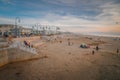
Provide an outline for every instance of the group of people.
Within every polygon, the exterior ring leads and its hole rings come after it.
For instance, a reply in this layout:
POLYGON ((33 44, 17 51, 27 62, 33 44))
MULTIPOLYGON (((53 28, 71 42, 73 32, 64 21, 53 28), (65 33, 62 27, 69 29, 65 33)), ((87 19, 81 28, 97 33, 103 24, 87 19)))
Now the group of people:
POLYGON ((27 42, 29 41, 24 40, 24 45, 30 47, 28 48, 33 47, 30 43, 31 42, 27 42))
MULTIPOLYGON (((97 52, 99 49, 98 44, 95 49, 96 49, 97 52)), ((117 55, 119 53, 119 49, 117 49, 116 51, 117 55)), ((93 49, 92 53, 94 56, 95 51, 93 49)))
MULTIPOLYGON (((99 49, 98 44, 95 48, 97 52, 99 49)), ((92 53, 94 56, 95 51, 93 49, 92 53)))

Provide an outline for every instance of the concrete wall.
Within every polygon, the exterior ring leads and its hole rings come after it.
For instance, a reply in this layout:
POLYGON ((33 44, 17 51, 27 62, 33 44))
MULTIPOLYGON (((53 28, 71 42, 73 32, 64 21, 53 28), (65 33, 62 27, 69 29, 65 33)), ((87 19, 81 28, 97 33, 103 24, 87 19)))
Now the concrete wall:
MULTIPOLYGON (((20 50, 21 49, 12 48, 14 49, 0 50, 0 67, 6 64, 13 62, 21 61, 33 59, 39 58, 43 56, 41 52, 41 54, 35 54, 20 50)), ((23 40, 32 41, 40 40, 40 36, 35 36, 37 37, 28 37, 20 38, 16 38, 12 41, 16 40, 14 41, 25 41, 23 40)), ((41 44, 40 42, 39 44, 41 44)))
POLYGON ((7 25, 0 25, 0 31, 2 32, 2 36, 4 32, 9 31, 11 30, 9 29, 13 29, 14 25, 11 25, 7 24, 9 25, 5 24, 7 25))
POLYGON ((0 51, 0 67, 6 64, 14 62, 23 61, 28 60, 41 58, 42 56, 42 54, 38 55, 40 54, 34 54, 30 53, 17 49, 7 49, 9 50, 4 50, 0 51))
POLYGON ((1 51, 0 52, 0 66, 2 66, 8 63, 8 54, 7 56, 8 52, 9 51, 3 50, 1 51))

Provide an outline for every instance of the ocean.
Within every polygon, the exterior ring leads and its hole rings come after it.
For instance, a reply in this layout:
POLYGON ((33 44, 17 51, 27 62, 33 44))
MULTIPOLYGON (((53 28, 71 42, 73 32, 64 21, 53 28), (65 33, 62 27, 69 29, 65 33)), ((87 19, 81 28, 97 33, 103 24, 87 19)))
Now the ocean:
POLYGON ((87 35, 92 35, 99 36, 112 37, 120 37, 120 32, 118 33, 114 33, 116 32, 112 33, 102 32, 90 32, 86 33, 82 33, 82 34, 87 35))

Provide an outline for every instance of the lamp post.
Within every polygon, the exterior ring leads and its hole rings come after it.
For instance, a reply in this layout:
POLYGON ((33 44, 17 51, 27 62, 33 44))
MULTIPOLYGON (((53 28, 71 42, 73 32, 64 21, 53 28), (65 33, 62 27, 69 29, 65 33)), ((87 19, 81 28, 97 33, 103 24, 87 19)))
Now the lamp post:
POLYGON ((35 34, 35 29, 33 25, 32 28, 32 33, 35 34))
POLYGON ((35 24, 34 28, 35 27, 36 28, 35 33, 36 34, 38 35, 38 24, 35 24))
POLYGON ((21 18, 17 17, 15 19, 15 33, 16 37, 20 36, 20 31, 18 25, 19 22, 20 24, 20 19, 21 18))

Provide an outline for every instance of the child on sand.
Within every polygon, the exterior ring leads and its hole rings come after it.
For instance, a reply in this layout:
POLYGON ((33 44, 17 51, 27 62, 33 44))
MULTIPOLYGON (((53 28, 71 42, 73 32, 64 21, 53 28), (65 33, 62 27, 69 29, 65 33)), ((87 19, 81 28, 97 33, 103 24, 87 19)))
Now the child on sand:
POLYGON ((119 49, 117 49, 117 53, 119 53, 119 49))
POLYGON ((94 49, 92 52, 92 55, 94 55, 95 51, 94 53, 94 49))

